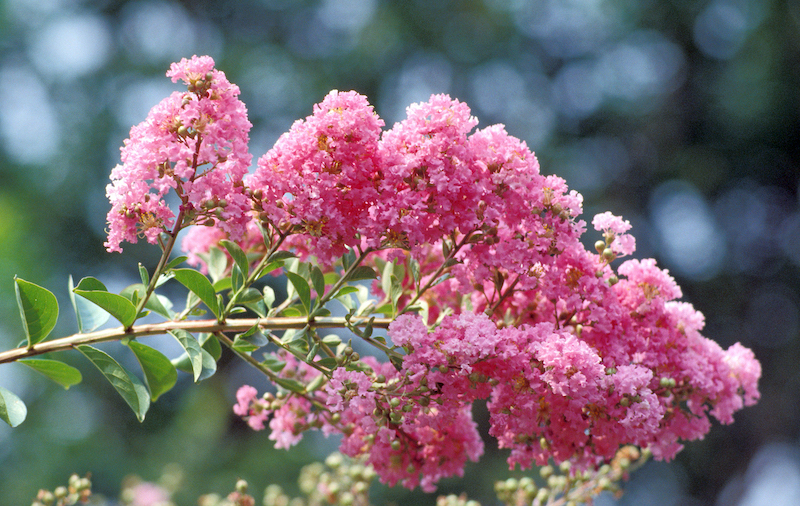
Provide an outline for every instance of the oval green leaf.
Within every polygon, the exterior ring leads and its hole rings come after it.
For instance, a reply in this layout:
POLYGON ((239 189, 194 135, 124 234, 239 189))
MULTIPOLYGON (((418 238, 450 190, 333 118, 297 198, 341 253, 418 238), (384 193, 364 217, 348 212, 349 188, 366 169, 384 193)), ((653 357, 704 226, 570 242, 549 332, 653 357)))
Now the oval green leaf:
POLYGON ((126 297, 108 292, 103 284, 98 280, 91 277, 87 277, 82 279, 73 291, 106 311, 119 321, 126 328, 130 327, 136 319, 137 315, 136 308, 126 297))
POLYGON ((239 245, 231 241, 223 239, 220 243, 228 252, 245 277, 249 274, 249 262, 246 255, 239 245))
POLYGON ((87 344, 75 347, 96 366, 132 409, 139 421, 143 421, 150 405, 150 398, 147 389, 137 377, 130 373, 108 354, 87 344))
POLYGON ((93 331, 107 322, 111 314, 94 304, 82 298, 76 298, 74 291, 74 284, 72 276, 70 274, 68 283, 69 295, 76 317, 79 332, 84 333, 93 331))
POLYGON ((55 327, 59 311, 56 297, 48 290, 37 285, 15 277, 15 287, 16 297, 23 325, 23 329, 27 339, 29 348, 46 338, 55 327))
POLYGON ((144 373, 146 382, 149 390, 152 401, 156 401, 162 394, 168 391, 174 386, 177 381, 177 371, 168 358, 158 351, 153 348, 133 340, 126 343, 134 353, 144 373))
POLYGON ((69 365, 57 360, 43 359, 25 359, 17 361, 46 376, 66 389, 73 385, 79 384, 82 380, 82 376, 79 370, 69 365))
POLYGON ((310 308, 310 289, 308 281, 303 277, 291 271, 285 273, 294 288, 307 314, 310 308))
POLYGON ((16 427, 24 421, 27 415, 27 409, 23 401, 13 393, 1 387, 0 388, 0 418, 12 427, 16 427))
MULTIPOLYGON (((199 382, 203 371, 203 357, 200 343, 196 340, 192 334, 182 329, 169 330, 169 334, 176 338, 187 354, 193 376, 195 382, 199 382)), ((178 364, 174 364, 178 367, 178 364)))
POLYGON ((199 298, 212 312, 219 320, 220 317, 220 310, 217 301, 215 290, 208 278, 196 270, 190 269, 175 269, 173 272, 176 279, 199 298))

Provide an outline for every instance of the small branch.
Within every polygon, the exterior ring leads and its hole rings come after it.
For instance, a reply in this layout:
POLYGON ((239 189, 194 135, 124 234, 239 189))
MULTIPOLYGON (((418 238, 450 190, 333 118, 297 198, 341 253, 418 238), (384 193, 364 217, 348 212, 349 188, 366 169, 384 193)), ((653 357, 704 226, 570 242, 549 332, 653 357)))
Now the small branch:
MULTIPOLYGON (((349 323, 342 317, 317 317, 310 323, 307 317, 275 317, 271 318, 254 318, 230 319, 223 323, 212 320, 169 321, 160 323, 135 325, 128 329, 120 327, 87 333, 80 333, 53 340, 37 343, 29 349, 24 347, 0 352, 0 364, 47 353, 68 350, 80 345, 114 341, 123 339, 165 334, 172 330, 182 329, 191 333, 206 332, 212 333, 223 332, 244 332, 257 325, 261 330, 276 330, 301 329, 308 325, 317 328, 346 328, 350 325, 362 326, 369 322, 369 318, 351 318, 349 323)), ((373 327, 387 328, 392 320, 387 318, 376 318, 373 322, 373 327)))

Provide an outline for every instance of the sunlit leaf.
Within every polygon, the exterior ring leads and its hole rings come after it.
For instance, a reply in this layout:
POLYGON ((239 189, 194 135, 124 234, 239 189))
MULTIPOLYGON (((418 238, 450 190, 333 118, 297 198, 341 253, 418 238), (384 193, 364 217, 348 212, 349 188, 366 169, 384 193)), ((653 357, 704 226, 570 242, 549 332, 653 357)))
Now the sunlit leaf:
POLYGON ((24 332, 30 347, 46 338, 55 327, 59 311, 56 297, 48 290, 37 285, 15 277, 15 285, 16 297, 22 321, 24 332))
POLYGON ((131 326, 137 317, 136 307, 124 296, 108 292, 103 284, 98 280, 91 277, 87 277, 82 279, 73 291, 106 311, 119 321, 126 328, 131 326))
POLYGON ((175 384, 177 380, 177 371, 168 358, 158 351, 153 348, 131 339, 127 344, 134 353, 144 373, 146 382, 152 399, 154 402, 164 393, 170 390, 175 384))
POLYGON ((21 399, 11 392, 0 386, 0 418, 12 427, 16 427, 24 421, 27 415, 27 409, 24 403, 21 399))
POLYGON ((103 309, 83 298, 75 297, 73 279, 70 274, 68 284, 69 292, 69 296, 75 312, 78 328, 80 333, 90 332, 96 329, 106 323, 110 317, 109 313, 103 309))
POLYGON ((286 275, 291 283, 307 313, 310 308, 310 288, 307 280, 296 273, 287 271, 286 275))
POLYGON ((220 316, 220 309, 218 305, 215 290, 208 278, 196 270, 190 269, 175 269, 173 272, 176 279, 193 293, 197 295, 200 299, 212 312, 219 320, 220 316))
POLYGON ((235 263, 239 268, 244 276, 245 277, 249 274, 249 262, 246 255, 239 245, 231 241, 222 239, 219 243, 226 249, 233 259, 235 263))
POLYGON ((17 361, 27 366, 44 375, 53 381, 57 383, 66 389, 81 382, 82 376, 79 370, 67 364, 57 360, 45 359, 25 359, 17 361))
POLYGON ((82 353, 98 368, 136 414, 139 421, 143 421, 150 405, 150 396, 147 389, 137 377, 130 373, 108 354, 100 350, 87 345, 82 345, 76 347, 82 353))

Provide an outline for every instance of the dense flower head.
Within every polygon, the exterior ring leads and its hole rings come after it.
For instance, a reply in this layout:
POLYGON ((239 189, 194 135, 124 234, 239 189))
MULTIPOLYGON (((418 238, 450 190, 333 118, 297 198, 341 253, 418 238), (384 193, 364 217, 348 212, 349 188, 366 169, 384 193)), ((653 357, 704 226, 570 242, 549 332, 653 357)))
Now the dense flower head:
POLYGON ((307 241, 317 257, 327 263, 335 256, 343 254, 348 247, 360 244, 359 229, 366 222, 369 206, 375 203, 378 196, 374 182, 382 167, 378 146, 383 121, 375 113, 365 97, 353 91, 341 92, 333 91, 319 104, 315 105, 313 115, 294 123, 289 131, 280 137, 273 148, 259 159, 256 172, 248 181, 249 188, 260 197, 256 205, 262 219, 279 229, 296 233, 291 241, 307 241))
POLYGON ((167 74, 174 81, 182 80, 188 87, 188 92, 174 92, 154 107, 142 123, 133 127, 121 150, 121 164, 113 169, 107 191, 112 207, 108 214, 109 235, 105 245, 109 251, 121 251, 120 242, 127 241, 134 244, 141 235, 154 244, 161 232, 171 232, 172 226, 184 227, 184 221, 218 226, 235 240, 241 237, 249 220, 250 203, 243 190, 242 179, 252 161, 248 149, 250 123, 243 103, 238 99, 239 88, 228 81, 223 72, 215 69, 211 57, 195 57, 173 64, 167 74), (176 213, 166 204, 165 195, 174 190, 179 198, 181 223, 175 223, 176 213))

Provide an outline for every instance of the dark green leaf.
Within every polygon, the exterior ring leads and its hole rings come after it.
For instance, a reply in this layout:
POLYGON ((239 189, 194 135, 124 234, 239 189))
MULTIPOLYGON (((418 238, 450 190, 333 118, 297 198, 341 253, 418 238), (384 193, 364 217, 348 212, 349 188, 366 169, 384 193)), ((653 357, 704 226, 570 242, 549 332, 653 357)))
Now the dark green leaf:
POLYGON ((21 399, 11 392, 0 386, 0 418, 12 427, 16 427, 24 421, 27 415, 27 409, 24 403, 21 399))
POLYGON ((233 259, 235 263, 239 268, 244 277, 248 276, 249 270, 249 263, 246 255, 239 245, 229 240, 221 240, 220 243, 226 249, 233 259))
POLYGON ((198 342, 200 342, 203 350, 204 349, 214 358, 215 362, 219 360, 222 354, 222 348, 217 337, 211 334, 207 333, 203 333, 198 336, 198 342))
POLYGON ((245 277, 244 273, 240 270, 238 265, 234 265, 232 269, 230 278, 231 280, 231 286, 234 293, 238 293, 243 287, 245 282, 245 277))
MULTIPOLYGON (((203 365, 203 359, 199 342, 195 339, 193 335, 182 329, 177 329, 169 331, 169 334, 176 338, 186 352, 194 379, 195 382, 198 382, 202 373, 203 365)), ((174 365, 180 368, 176 362, 174 365)))
POLYGON ((279 386, 284 388, 292 392, 297 393, 305 393, 305 385, 302 383, 296 380, 284 378, 275 378, 274 382, 279 386))
POLYGON ((202 364, 203 368, 200 376, 197 382, 202 381, 214 375, 217 369, 217 365, 216 361, 212 355, 206 350, 201 348, 202 360, 202 364))
POLYGON ((323 367, 325 367, 329 369, 333 369, 337 367, 338 363, 336 358, 334 357, 326 357, 321 359, 316 362, 315 363, 323 367))
POLYGON ((376 279, 377 275, 373 268, 366 266, 363 265, 356 267, 348 279, 348 281, 352 281, 367 280, 376 279))
POLYGON ((421 278, 420 265, 418 261, 412 257, 408 256, 408 264, 415 286, 419 286, 419 283, 421 278))
POLYGON ((42 359, 24 359, 17 362, 27 366, 46 376, 66 389, 73 385, 80 383, 82 380, 82 376, 79 370, 58 360, 42 359))
POLYGON ((126 297, 117 294, 109 293, 101 282, 94 278, 88 277, 82 279, 73 291, 108 312, 119 321, 126 328, 131 327, 137 316, 136 307, 126 297))
POLYGON ((345 271, 346 271, 352 266, 356 259, 355 251, 349 247, 347 251, 342 257, 342 264, 345 271))
POLYGON ((175 269, 173 272, 176 279, 193 293, 197 295, 200 299, 212 312, 219 320, 220 316, 220 309, 217 302, 216 293, 213 286, 206 276, 195 270, 191 269, 175 269))
POLYGON ((87 345, 81 345, 76 348, 82 353, 98 368, 136 414, 139 421, 143 421, 150 405, 150 397, 146 388, 136 376, 130 373, 108 354, 100 350, 87 345))
POLYGON ((99 327, 108 321, 110 314, 106 311, 94 304, 84 299, 75 297, 73 279, 70 274, 68 284, 70 300, 74 309, 79 332, 83 333, 92 331, 99 327))
POLYGON ((307 280, 296 273, 287 271, 286 275, 297 294, 307 314, 310 308, 310 288, 307 280))
POLYGON ((22 321, 24 331, 29 347, 45 339, 55 327, 59 311, 56 297, 47 289, 15 277, 15 285, 16 297, 22 321))
POLYGON ((324 295, 325 287, 325 278, 322 272, 319 267, 314 265, 310 272, 310 278, 314 289, 318 298, 324 295))
POLYGON ((295 255, 289 251, 281 250, 274 253, 269 257, 268 262, 272 262, 280 260, 283 260, 296 257, 295 255))
POLYGON ((135 340, 130 340, 127 344, 134 353, 144 373, 146 381, 152 400, 155 401, 164 393, 170 390, 175 384, 177 380, 177 371, 168 358, 158 351, 135 340))

